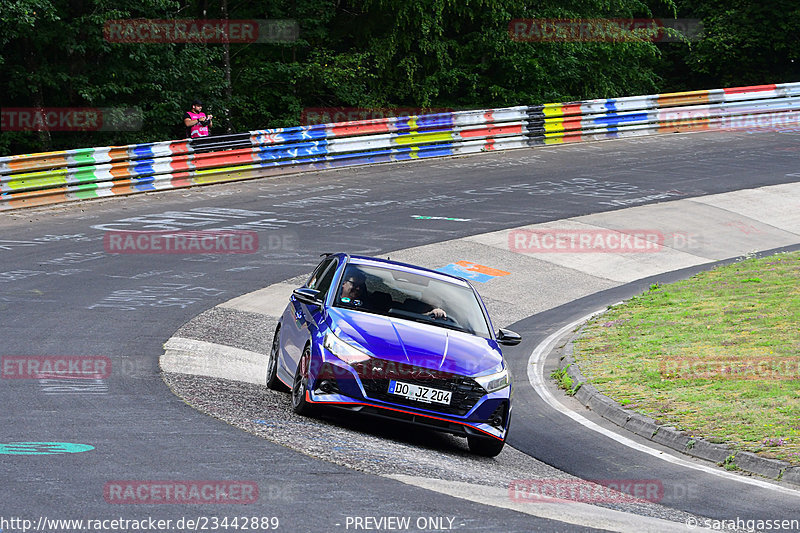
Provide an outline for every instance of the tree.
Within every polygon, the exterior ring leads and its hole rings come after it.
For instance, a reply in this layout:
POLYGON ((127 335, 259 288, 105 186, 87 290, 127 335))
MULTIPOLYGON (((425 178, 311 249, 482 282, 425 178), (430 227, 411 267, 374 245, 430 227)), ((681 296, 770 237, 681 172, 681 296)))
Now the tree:
POLYGON ((662 67, 669 88, 675 90, 726 87, 800 81, 800 41, 797 37, 800 33, 800 4, 793 0, 772 0, 765 2, 746 0, 682 0, 677 3, 679 17, 702 19, 703 36, 698 42, 670 45, 666 56, 667 60, 662 67))
POLYGON ((3 44, 1 60, 6 74, 0 82, 4 98, 4 107, 116 108, 137 107, 143 111, 143 128, 138 131, 51 132, 44 135, 33 132, 3 132, 0 136, 0 152, 20 152, 137 142, 182 137, 182 131, 178 129, 181 114, 194 94, 201 92, 217 99, 222 87, 221 69, 216 65, 220 50, 197 44, 155 44, 110 42, 104 38, 103 29, 107 21, 128 18, 175 18, 183 10, 178 2, 171 0, 145 0, 114 2, 107 0, 93 0, 85 3, 65 0, 38 1, 10 0, 0 19, 3 44))

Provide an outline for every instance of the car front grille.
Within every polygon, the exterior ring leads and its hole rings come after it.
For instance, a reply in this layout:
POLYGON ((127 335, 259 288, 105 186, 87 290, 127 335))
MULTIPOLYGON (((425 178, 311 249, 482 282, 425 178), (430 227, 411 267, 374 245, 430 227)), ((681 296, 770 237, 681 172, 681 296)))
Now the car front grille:
POLYGON ((368 397, 377 400, 448 414, 463 416, 487 393, 476 381, 468 377, 380 359, 374 358, 368 361, 353 365, 361 380, 368 397), (449 405, 438 403, 427 403, 411 400, 388 392, 390 380, 394 380, 451 392, 451 401, 449 405))

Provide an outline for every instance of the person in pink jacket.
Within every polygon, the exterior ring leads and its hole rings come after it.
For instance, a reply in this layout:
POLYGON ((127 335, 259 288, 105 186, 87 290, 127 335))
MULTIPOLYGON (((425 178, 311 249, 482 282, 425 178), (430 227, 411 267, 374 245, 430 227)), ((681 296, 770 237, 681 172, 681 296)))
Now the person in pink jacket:
POLYGON ((184 123, 186 127, 186 137, 193 138, 209 136, 213 115, 207 115, 202 111, 203 105, 200 100, 196 99, 192 103, 192 107, 191 111, 187 111, 184 116, 184 123))

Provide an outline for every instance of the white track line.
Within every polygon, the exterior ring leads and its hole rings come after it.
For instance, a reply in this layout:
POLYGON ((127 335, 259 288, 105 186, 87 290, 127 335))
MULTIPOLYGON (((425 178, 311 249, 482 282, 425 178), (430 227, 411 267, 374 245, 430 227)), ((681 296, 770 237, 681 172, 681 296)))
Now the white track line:
MULTIPOLYGON (((481 504, 507 509, 537 517, 583 527, 623 533, 679 533, 688 531, 707 532, 714 531, 703 527, 692 527, 688 524, 702 522, 677 521, 640 515, 629 512, 615 510, 575 501, 554 499, 550 502, 536 501, 517 501, 512 498, 508 489, 481 485, 398 474, 384 476, 385 477, 432 491, 481 504)), ((544 527, 559 527, 556 523, 544 527)))
POLYGON ((754 478, 740 476, 717 468, 693 462, 664 452, 637 442, 629 438, 602 427, 565 406, 548 390, 544 377, 544 360, 554 344, 564 335, 582 323, 605 310, 605 308, 583 317, 568 324, 549 336, 534 349, 528 361, 527 373, 529 381, 534 391, 551 407, 586 427, 635 450, 645 453, 671 463, 700 471, 730 480, 755 486, 775 491, 800 498, 800 491, 754 478))

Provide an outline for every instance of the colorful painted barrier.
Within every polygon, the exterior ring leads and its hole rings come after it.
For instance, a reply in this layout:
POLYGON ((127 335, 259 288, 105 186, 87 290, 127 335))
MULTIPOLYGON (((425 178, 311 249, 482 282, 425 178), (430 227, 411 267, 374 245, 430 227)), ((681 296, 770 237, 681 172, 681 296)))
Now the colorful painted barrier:
POLYGON ((780 84, 502 108, 452 112, 253 131, 246 133, 115 147, 92 148, 5 157, 0 157, 0 211, 76 200, 120 195, 333 168, 530 147, 540 145, 688 131, 754 129, 800 129, 800 83, 780 84))

